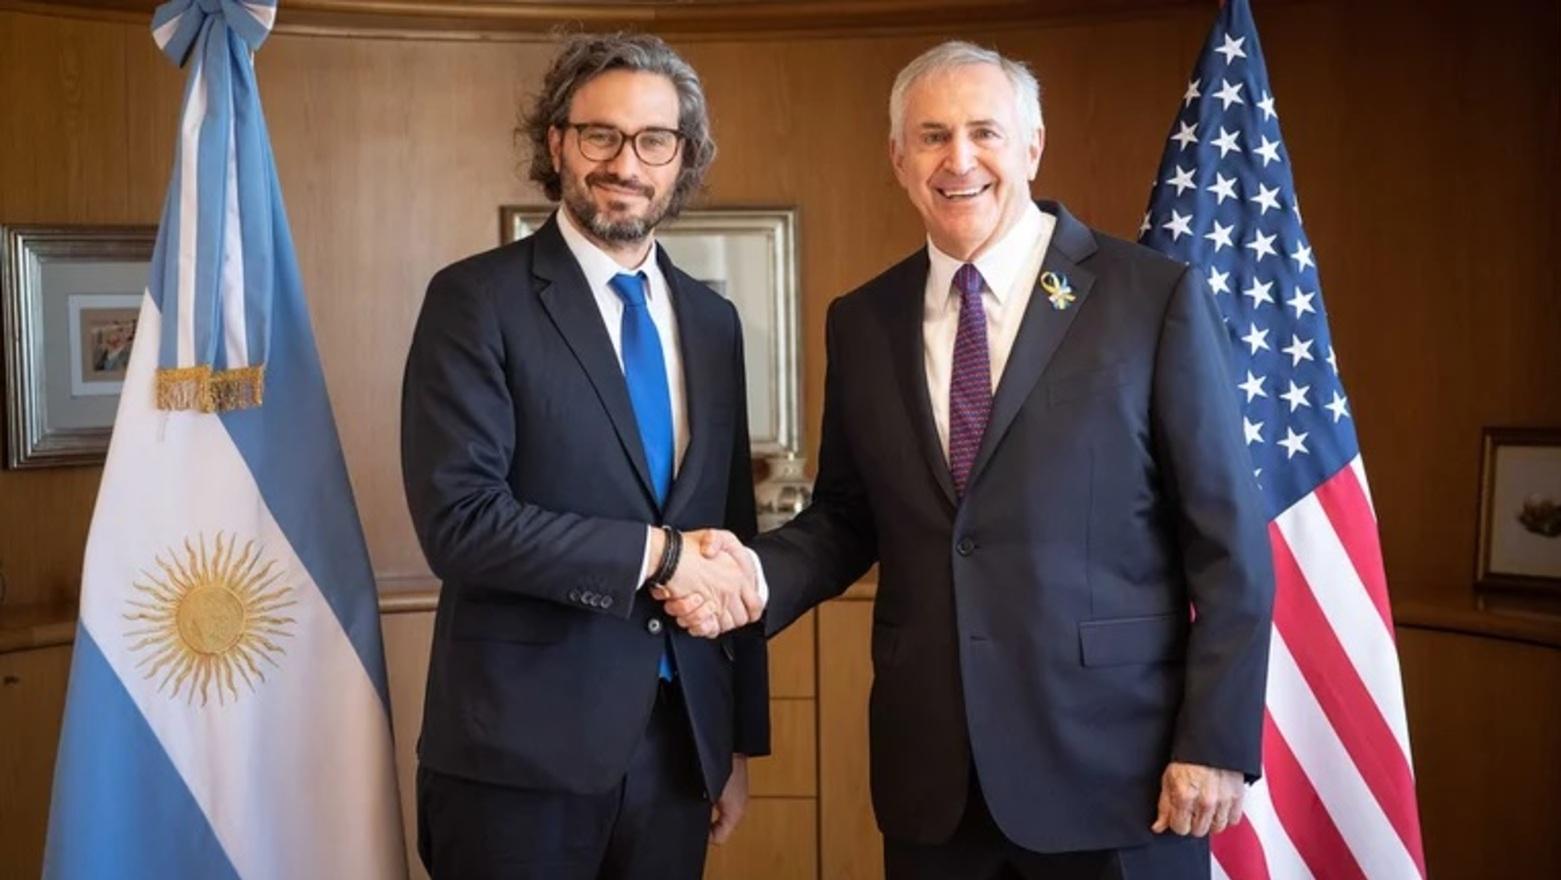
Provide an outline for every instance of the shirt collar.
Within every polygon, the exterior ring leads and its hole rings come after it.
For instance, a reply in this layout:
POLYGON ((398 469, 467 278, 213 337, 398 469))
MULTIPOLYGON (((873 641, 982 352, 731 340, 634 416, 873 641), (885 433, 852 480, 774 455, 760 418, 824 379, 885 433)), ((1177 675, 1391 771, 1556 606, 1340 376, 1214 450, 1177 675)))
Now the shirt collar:
MULTIPOLYGON (((973 261, 998 303, 1003 304, 1027 261, 1039 245, 1047 228, 1047 220, 1054 220, 1043 213, 1035 203, 1027 201, 1026 208, 1011 229, 999 240, 973 261)), ((964 262, 953 257, 940 250, 929 237, 927 244, 930 263, 930 278, 933 283, 928 290, 952 297, 952 284, 955 273, 964 262)))
MULTIPOLYGON (((660 273, 656 258, 658 244, 653 243, 644 260, 634 268, 625 268, 598 246, 587 238, 576 224, 574 219, 565 206, 560 205, 556 212, 559 228, 567 246, 579 265, 588 283, 593 290, 610 289, 610 280, 618 274, 645 273, 648 282, 659 278, 660 273)), ((654 298, 658 284, 646 283, 646 299, 654 298)))

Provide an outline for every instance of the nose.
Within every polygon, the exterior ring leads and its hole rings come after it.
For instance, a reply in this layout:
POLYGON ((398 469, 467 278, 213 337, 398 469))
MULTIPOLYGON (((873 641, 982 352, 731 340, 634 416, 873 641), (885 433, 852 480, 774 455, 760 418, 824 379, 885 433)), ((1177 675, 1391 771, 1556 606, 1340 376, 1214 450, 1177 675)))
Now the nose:
POLYGON ((952 174, 961 176, 973 170, 976 166, 975 157, 976 153, 975 144, 962 132, 954 135, 949 142, 949 147, 945 161, 945 167, 952 174))
POLYGON ((604 168, 620 179, 629 180, 637 179, 641 164, 631 139, 626 138, 616 156, 611 160, 603 164, 604 168))

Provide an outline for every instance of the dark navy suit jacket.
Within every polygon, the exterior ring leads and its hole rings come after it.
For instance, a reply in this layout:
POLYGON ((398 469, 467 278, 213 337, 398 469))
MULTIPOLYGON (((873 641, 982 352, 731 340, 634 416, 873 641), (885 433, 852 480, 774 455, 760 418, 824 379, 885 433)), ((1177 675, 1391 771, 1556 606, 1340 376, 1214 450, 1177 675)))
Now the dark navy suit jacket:
POLYGON ((1058 220, 1042 268, 1069 280, 1077 301, 1059 311, 1037 285, 1021 323, 963 499, 957 499, 931 414, 923 357, 922 314, 929 259, 923 249, 831 305, 827 324, 828 360, 819 470, 814 501, 796 520, 756 541, 771 591, 766 626, 777 631, 813 605, 837 594, 879 562, 871 649, 875 675, 870 702, 871 774, 876 817, 887 836, 930 844, 948 840, 963 815, 972 765, 996 823, 1014 843, 1042 852, 1131 847, 1150 840, 1162 771, 1172 759, 1258 774, 1273 583, 1265 515, 1243 443, 1222 322, 1199 278, 1184 265, 1086 228, 1058 204, 1040 204, 1058 220))
POLYGON ((687 637, 637 585, 649 523, 667 522, 684 529, 719 526, 749 537, 756 531, 739 320, 733 305, 673 266, 657 249, 679 324, 690 440, 663 512, 657 509, 625 378, 586 280, 553 219, 531 237, 451 265, 433 277, 414 334, 403 385, 402 460, 407 497, 419 541, 434 572, 442 580, 419 751, 421 765, 439 772, 512 786, 583 793, 606 791, 622 778, 649 719, 658 686, 658 663, 668 631, 708 793, 719 796, 729 775, 732 753, 768 754, 767 657, 762 635, 753 626, 713 641, 687 637))

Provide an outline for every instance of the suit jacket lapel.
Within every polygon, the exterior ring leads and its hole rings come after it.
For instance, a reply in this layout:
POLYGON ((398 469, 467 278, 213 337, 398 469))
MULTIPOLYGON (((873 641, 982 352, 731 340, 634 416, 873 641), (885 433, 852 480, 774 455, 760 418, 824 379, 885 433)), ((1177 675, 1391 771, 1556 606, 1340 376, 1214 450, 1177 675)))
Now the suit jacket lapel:
POLYGON ((607 413, 648 497, 654 506, 654 492, 636 419, 621 366, 587 281, 559 231, 554 216, 534 234, 533 273, 542 283, 538 285, 542 304, 586 373, 607 413))
POLYGON ((888 295, 883 300, 885 311, 884 318, 889 338, 893 372, 899 386, 917 441, 937 483, 952 508, 957 502, 955 490, 933 417, 926 377, 923 319, 926 280, 930 265, 926 250, 921 249, 898 265, 893 278, 887 280, 888 295))
POLYGON ((1041 268, 1041 275, 1050 272, 1068 279, 1076 298, 1066 309, 1055 309, 1037 280, 994 398, 992 413, 973 464, 968 485, 973 485, 1058 348, 1076 316, 1083 307, 1095 281, 1094 274, 1080 265, 1097 250, 1093 233, 1056 202, 1039 202, 1042 211, 1056 216, 1056 225, 1041 268))
MULTIPOLYGON (((662 250, 658 247, 658 263, 670 290, 675 317, 678 327, 689 438, 689 442, 668 497, 663 519, 670 522, 679 514, 699 484, 700 475, 712 452, 722 443, 731 444, 731 435, 716 437, 714 413, 717 378, 730 373, 729 348, 723 349, 721 342, 731 343, 730 335, 720 314, 711 309, 701 308, 697 298, 688 293, 687 284, 662 250)), ((747 413, 734 413, 734 418, 747 418, 747 413)))

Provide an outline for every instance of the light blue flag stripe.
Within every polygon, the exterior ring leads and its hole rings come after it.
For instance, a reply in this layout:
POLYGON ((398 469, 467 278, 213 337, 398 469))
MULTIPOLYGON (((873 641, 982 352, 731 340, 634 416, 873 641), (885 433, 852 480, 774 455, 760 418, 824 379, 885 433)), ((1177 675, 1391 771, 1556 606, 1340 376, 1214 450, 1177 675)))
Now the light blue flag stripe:
MULTIPOLYGON (((272 195, 277 292, 273 314, 276 330, 268 372, 268 397, 263 407, 222 413, 223 422, 250 470, 270 512, 338 618, 389 712, 389 699, 383 660, 377 593, 309 319, 280 189, 272 174, 272 195), (289 436, 309 438, 307 443, 281 444, 275 438, 289 436)), ((268 145, 263 144, 267 165, 274 167, 268 145)))
MULTIPOLYGON (((202 56, 201 70, 206 87, 206 114, 201 124, 197 162, 197 219, 194 313, 194 363, 220 367, 215 361, 217 340, 221 333, 221 269, 227 217, 226 189, 232 117, 231 65, 228 59, 227 44, 232 36, 220 17, 210 17, 205 27, 209 30, 195 48, 202 56)), ((177 336, 180 331, 178 310, 164 314, 163 334, 177 336)), ((166 362, 159 365, 164 368, 193 365, 166 362)), ((264 363, 262 352, 255 352, 255 363, 264 363)), ((245 290, 246 298, 256 292, 245 290)))
MULTIPOLYGON (((236 142, 239 202, 247 208, 242 226, 242 246, 246 257, 243 269, 245 290, 275 291, 277 259, 294 260, 290 247, 284 255, 277 248, 271 230, 276 227, 273 214, 281 210, 280 198, 273 200, 271 190, 276 173, 269 147, 270 139, 263 115, 253 65, 235 64, 238 75, 235 81, 236 142)), ((250 296, 246 300, 245 319, 248 347, 252 361, 256 352, 265 352, 271 335, 271 310, 269 300, 250 296)))
POLYGON ((90 719, 90 723, 66 724, 62 731, 56 767, 43 872, 43 878, 201 878, 205 880, 238 880, 238 875, 214 833, 209 822, 133 700, 86 629, 78 626, 67 696, 67 718, 90 719), (170 833, 147 835, 148 815, 170 833), (103 742, 102 730, 113 730, 113 744, 103 742))
MULTIPOLYGON (((156 241, 149 276, 148 293, 164 315, 164 327, 169 326, 167 316, 178 309, 178 287, 181 226, 188 219, 182 216, 180 170, 185 160, 182 137, 176 137, 173 170, 156 241)), ((178 333, 164 332, 160 338, 158 363, 164 365, 175 364, 177 360, 178 333)), ((188 107, 193 93, 200 85, 200 71, 198 66, 192 69, 186 81, 181 108, 188 107)))

